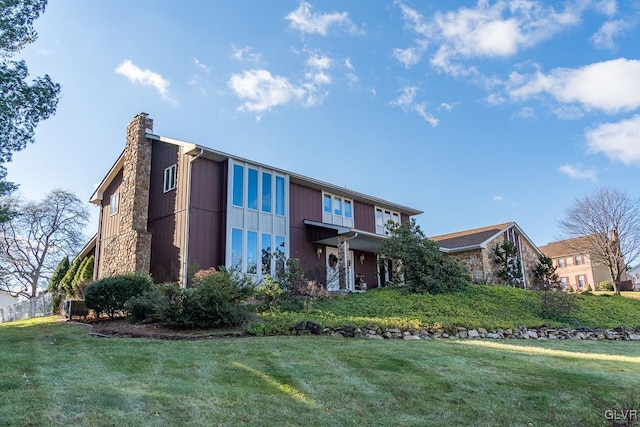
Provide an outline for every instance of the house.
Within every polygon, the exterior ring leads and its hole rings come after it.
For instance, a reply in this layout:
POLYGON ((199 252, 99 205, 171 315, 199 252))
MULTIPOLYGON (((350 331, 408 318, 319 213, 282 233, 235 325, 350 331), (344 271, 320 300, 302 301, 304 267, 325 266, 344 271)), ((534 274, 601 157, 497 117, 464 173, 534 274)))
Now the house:
POLYGON ((152 119, 142 112, 128 125, 125 149, 92 195, 91 202, 100 207, 99 229, 95 241, 94 278, 135 271, 149 272, 156 282, 178 282, 186 286, 190 271, 223 265, 251 275, 256 281, 283 268, 283 257, 297 257, 308 277, 326 285, 329 290, 366 288, 382 285, 390 273, 378 270, 376 250, 387 237, 384 224, 388 221, 403 223, 422 211, 385 200, 192 143, 154 134, 152 119))
POLYGON ((589 241, 586 237, 575 238, 552 242, 539 248, 545 255, 553 260, 553 264, 564 288, 576 291, 583 291, 588 289, 595 290, 597 285, 601 282, 607 281, 612 282, 612 277, 607 267, 602 265, 598 265, 592 261, 590 253, 591 249, 589 241))
POLYGON ((12 296, 7 292, 2 290, 0 290, 0 308, 3 308, 8 307, 16 303, 18 299, 12 296))
POLYGON ((640 264, 632 268, 631 268, 627 271, 627 275, 629 276, 632 281, 634 291, 640 291, 640 264))
POLYGON ((497 275, 499 267, 494 261, 494 248, 506 240, 514 243, 517 249, 517 256, 521 263, 523 276, 523 288, 530 288, 533 283, 533 270, 539 262, 540 251, 514 221, 501 224, 494 225, 432 237, 428 238, 438 244, 441 252, 455 260, 469 270, 473 283, 494 283, 498 281, 497 275))

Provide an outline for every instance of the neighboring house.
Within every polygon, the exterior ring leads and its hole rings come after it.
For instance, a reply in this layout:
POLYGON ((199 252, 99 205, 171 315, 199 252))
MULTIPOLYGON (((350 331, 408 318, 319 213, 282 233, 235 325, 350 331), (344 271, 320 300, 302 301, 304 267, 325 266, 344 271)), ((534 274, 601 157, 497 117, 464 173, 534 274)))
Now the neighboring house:
POLYGON ((640 264, 632 268, 627 271, 627 274, 632 282, 634 291, 640 291, 640 264))
POLYGON ((17 298, 13 297, 8 293, 5 291, 0 290, 0 308, 3 308, 8 307, 16 303, 17 302, 17 298))
POLYGON ((605 281, 612 281, 611 274, 606 266, 598 265, 592 262, 590 253, 591 249, 588 239, 584 237, 579 237, 560 241, 552 242, 539 248, 545 255, 553 260, 553 264, 556 268, 556 273, 561 281, 563 288, 568 289, 570 288, 576 291, 583 291, 588 289, 595 290, 598 283, 605 281))
POLYGON ((428 238, 437 243, 444 254, 452 258, 469 270, 473 283, 497 283, 499 279, 497 275, 499 267, 494 261, 494 248, 506 240, 514 243, 518 251, 516 255, 521 262, 523 273, 523 288, 530 288, 533 283, 533 270, 539 262, 540 251, 514 221, 500 224, 453 233, 428 238))
POLYGON ((282 268, 282 259, 274 254, 298 258, 309 277, 325 284, 331 290, 381 286, 389 274, 378 270, 376 251, 386 237, 384 224, 389 220, 402 223, 421 211, 199 145, 153 134, 153 121, 142 112, 128 125, 125 149, 91 197, 91 202, 100 206, 99 228, 95 242, 95 278, 135 271, 149 272, 156 281, 188 283, 188 271, 224 265, 251 275, 258 281, 264 274, 273 274, 282 268))

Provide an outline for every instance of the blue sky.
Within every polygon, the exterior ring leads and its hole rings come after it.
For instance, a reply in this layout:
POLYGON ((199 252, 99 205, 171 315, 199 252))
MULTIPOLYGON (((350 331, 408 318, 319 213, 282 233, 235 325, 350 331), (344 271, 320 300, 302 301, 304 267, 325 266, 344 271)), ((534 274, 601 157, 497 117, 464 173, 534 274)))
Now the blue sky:
POLYGON ((261 1, 53 0, 35 24, 40 38, 21 53, 34 77, 46 73, 63 86, 57 114, 38 127, 35 143, 16 155, 8 167, 9 179, 19 184, 21 196, 37 200, 56 187, 71 190, 88 203, 93 219, 87 235, 96 231, 98 210, 87 201, 123 148, 127 123, 140 111, 153 117, 155 133, 207 146, 423 210, 417 223, 430 236, 515 220, 535 243, 541 246, 561 236, 557 223, 576 197, 587 195, 596 186, 616 187, 637 198, 640 179, 640 10, 636 2, 608 0, 544 1, 365 1, 261 1))

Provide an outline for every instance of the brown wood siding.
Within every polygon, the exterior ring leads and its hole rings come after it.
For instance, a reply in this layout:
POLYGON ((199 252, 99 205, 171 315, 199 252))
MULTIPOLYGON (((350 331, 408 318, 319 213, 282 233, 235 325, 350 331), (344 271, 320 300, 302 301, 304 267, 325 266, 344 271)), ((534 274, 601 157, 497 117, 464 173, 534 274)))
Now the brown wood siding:
POLYGON ((364 203, 359 201, 354 201, 354 228, 365 231, 374 233, 376 232, 375 223, 375 208, 373 205, 364 203))
MULTIPOLYGON (((181 191, 177 181, 176 180, 176 189, 164 193, 164 170, 174 164, 178 164, 178 147, 157 141, 153 141, 152 150, 152 161, 149 198, 149 223, 166 217, 172 215, 176 212, 176 201, 177 193, 181 191)), ((181 178, 181 169, 177 174, 177 180, 181 178)))
POLYGON ((289 189, 289 220, 290 226, 289 230, 290 252, 290 256, 301 260, 310 261, 318 258, 315 254, 316 248, 311 242, 308 228, 304 223, 305 219, 322 222, 322 191, 309 188, 295 183, 291 183, 289 189))
POLYGON ((410 218, 411 217, 405 214, 401 213, 401 224, 405 224, 405 223, 409 222, 410 218))
POLYGON ((227 183, 227 162, 222 163, 204 159, 196 159, 192 165, 190 214, 189 223, 189 239, 188 264, 197 266, 202 269, 224 265, 225 247, 225 239, 227 183))
MULTIPOLYGON (((104 192, 100 208, 101 210, 101 221, 97 244, 98 263, 96 270, 97 278, 103 278, 103 266, 100 261, 103 259, 104 249, 110 241, 118 236, 119 230, 119 213, 114 215, 110 215, 110 200, 112 195, 116 193, 121 193, 120 188, 122 184, 123 174, 122 169, 116 176, 104 192)), ((122 199, 118 202, 122 205, 122 199)))
POLYGON ((179 201, 183 199, 186 191, 184 166, 187 162, 185 156, 179 157, 179 147, 157 141, 152 141, 152 161, 149 196, 149 218, 147 226, 152 235, 150 273, 156 282, 176 282, 180 281, 182 244, 184 231, 184 212, 179 201), (164 170, 174 164, 177 164, 176 181, 176 188, 164 193, 164 170))

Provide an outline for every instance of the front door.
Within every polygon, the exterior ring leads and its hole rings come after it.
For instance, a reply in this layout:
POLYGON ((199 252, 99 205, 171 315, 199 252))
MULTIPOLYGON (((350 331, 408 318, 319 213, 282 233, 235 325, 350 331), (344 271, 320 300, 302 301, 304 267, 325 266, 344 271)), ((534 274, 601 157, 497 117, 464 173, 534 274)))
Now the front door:
MULTIPOLYGON (((326 282, 328 291, 339 291, 339 285, 340 267, 338 261, 338 254, 339 249, 334 247, 326 247, 326 269, 327 275, 326 282)), ((346 287, 347 290, 354 290, 353 271, 353 251, 347 251, 346 287)))

